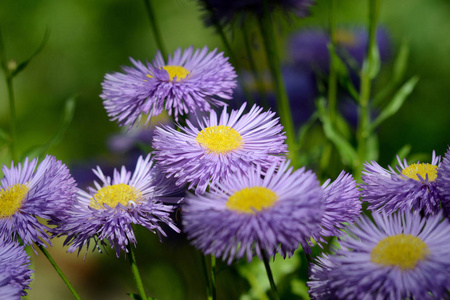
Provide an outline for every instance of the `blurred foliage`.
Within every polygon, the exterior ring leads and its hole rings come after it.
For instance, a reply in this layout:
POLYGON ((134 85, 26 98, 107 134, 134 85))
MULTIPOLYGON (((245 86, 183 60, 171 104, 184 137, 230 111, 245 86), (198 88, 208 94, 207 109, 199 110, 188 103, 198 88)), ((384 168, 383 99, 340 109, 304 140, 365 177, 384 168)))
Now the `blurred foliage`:
MULTIPOLYGON (((106 137, 122 130, 114 123, 109 121, 99 97, 103 77, 107 72, 120 71, 120 66, 129 64, 129 57, 144 61, 153 59, 157 49, 151 32, 143 1, 105 0, 94 1, 84 0, 71 1, 35 0, 1 0, 0 5, 0 22, 8 64, 16 65, 32 56, 48 30, 48 40, 40 53, 33 58, 14 80, 17 111, 18 151, 23 154, 33 146, 40 145, 70 166, 87 161, 107 161, 117 163, 118 159, 107 152, 106 137), (65 102, 76 94, 76 111, 72 102, 65 102)), ((402 158, 411 153, 430 153, 434 148, 438 154, 443 154, 449 143, 450 118, 446 114, 450 109, 449 95, 450 45, 450 1, 392 0, 381 3, 380 24, 389 32, 392 44, 392 62, 381 65, 380 74, 375 82, 374 94, 381 93, 380 98, 397 98, 379 117, 387 120, 378 127, 379 163, 386 166, 398 152, 402 158), (410 79, 397 94, 390 86, 402 82, 400 78, 410 79), (397 113, 395 104, 400 103, 415 84, 414 90, 397 113)), ((204 278, 201 268, 200 254, 183 239, 171 237, 163 239, 163 246, 153 234, 138 231, 137 259, 148 290, 161 299, 205 299, 204 278)), ((126 299, 126 293, 135 291, 127 263, 122 257, 117 259, 112 251, 107 255, 88 254, 86 258, 66 254, 59 239, 50 250, 84 298, 126 299)), ((168 52, 191 45, 223 49, 222 44, 212 28, 205 28, 200 18, 201 14, 194 0, 169 0, 165 1, 153 1, 168 52)), ((255 282, 239 279, 243 269, 238 269, 239 262, 228 267, 224 262, 218 262, 218 299, 232 299, 242 292, 250 296, 261 291, 255 282)), ((61 299, 71 296, 40 254, 35 263, 36 274, 29 299, 61 299)), ((302 20, 292 19, 278 21, 279 46, 283 51, 285 37, 299 28, 326 27, 328 23, 328 0, 318 0, 310 17, 302 20)), ((366 25, 367 1, 339 0, 337 24, 351 26, 366 25)), ((5 81, 0 79, 0 147, 7 143, 9 126, 9 109, 5 81)), ((235 30, 229 33, 239 60, 245 63, 243 42, 235 30)), ((292 278, 291 287, 284 287, 294 295, 303 295, 302 278, 292 278)), ((0 163, 9 165, 10 157, 4 147, 0 151, 0 163)), ((345 139, 328 130, 327 134, 335 138, 338 144, 345 139)), ((289 276, 291 270, 288 266, 282 273, 289 276)), ((295 266, 300 264, 298 257, 291 261, 295 266)), ((261 268, 260 263, 247 268, 261 268)), ((256 67, 264 69, 264 62, 256 67)), ((43 148, 32 148, 39 152, 43 148)))

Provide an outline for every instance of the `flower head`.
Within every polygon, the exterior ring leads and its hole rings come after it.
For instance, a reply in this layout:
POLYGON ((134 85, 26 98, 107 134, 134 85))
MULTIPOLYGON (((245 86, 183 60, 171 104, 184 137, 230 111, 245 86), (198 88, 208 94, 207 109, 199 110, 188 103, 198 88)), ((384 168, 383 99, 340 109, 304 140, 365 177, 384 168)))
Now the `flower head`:
POLYGON ((444 212, 447 217, 450 217, 450 148, 449 148, 438 170, 436 181, 440 196, 441 202, 444 212))
POLYGON ((131 224, 138 224, 151 231, 166 236, 160 223, 164 223, 174 230, 179 232, 169 215, 175 207, 162 202, 178 202, 183 198, 174 196, 181 191, 165 178, 157 168, 153 166, 153 162, 149 154, 144 160, 143 156, 138 159, 135 171, 131 173, 123 166, 120 171, 114 170, 113 177, 105 176, 100 168, 93 170, 100 182, 94 182, 95 187, 89 188, 88 192, 79 189, 77 201, 68 210, 64 219, 59 222, 56 231, 58 235, 68 235, 65 243, 70 245, 69 252, 80 251, 85 245, 87 250, 92 239, 96 245, 106 239, 115 250, 118 257, 121 250, 128 252, 127 247, 129 243, 136 244, 136 239, 131 224))
POLYGON ((310 273, 309 292, 312 299, 443 299, 450 290, 450 262, 448 258, 450 254, 450 223, 446 220, 442 220, 441 214, 422 219, 418 213, 405 213, 394 215, 373 214, 374 223, 366 216, 360 218, 354 225, 347 228, 348 234, 340 237, 340 249, 336 250, 336 254, 331 256, 324 255, 311 266, 310 273))
POLYGON ((437 173, 439 166, 440 156, 436 156, 434 150, 431 164, 418 162, 410 165, 405 160, 401 161, 398 157, 399 166, 396 166, 397 172, 390 165, 388 170, 382 168, 377 162, 366 163, 362 178, 364 183, 362 186, 362 195, 365 201, 369 202, 368 210, 383 210, 389 213, 396 211, 421 210, 427 214, 434 214, 440 211, 440 207, 439 196, 436 183, 437 173))
MULTIPOLYGON (((199 0, 200 3, 206 13, 205 18, 205 22, 207 26, 213 25, 215 22, 219 22, 223 26, 236 22, 241 26, 248 16, 262 17, 264 12, 263 7, 264 2, 261 0, 244 0, 238 1, 216 0, 199 0)), ((306 17, 309 13, 309 8, 314 4, 315 0, 268 0, 268 7, 271 12, 272 11, 279 9, 286 13, 291 12, 300 17, 306 17)))
POLYGON ((134 67, 123 67, 124 73, 118 73, 106 74, 102 84, 103 92, 100 96, 111 120, 117 120, 119 125, 131 127, 141 119, 142 114, 148 114, 147 122, 154 116, 159 115, 164 109, 176 118, 181 115, 198 111, 210 111, 211 105, 218 106, 225 105, 222 99, 230 99, 233 90, 236 85, 235 80, 236 75, 234 69, 221 52, 217 54, 217 49, 211 52, 206 48, 194 50, 192 46, 183 51, 178 47, 173 56, 169 56, 167 64, 159 51, 152 64, 148 63, 144 64, 131 58, 134 67))
POLYGON ((0 294, 2 299, 21 299, 21 296, 26 296, 27 294, 25 291, 28 287, 31 281, 31 273, 33 272, 30 268, 30 259, 23 247, 18 244, 18 242, 5 240, 2 236, 0 239, 0 294))
POLYGON ((27 157, 22 165, 20 162, 16 168, 12 162, 10 168, 3 166, 4 178, 1 179, 0 194, 0 231, 7 240, 15 239, 18 235, 26 246, 33 243, 42 244, 45 242, 50 243, 49 237, 46 231, 50 229, 41 223, 37 218, 38 217, 45 219, 58 219, 69 204, 74 198, 76 190, 76 184, 65 165, 52 156, 48 156, 38 165, 38 158, 29 161, 27 157))
POLYGON ((329 179, 322 185, 325 210, 322 221, 322 230, 320 233, 321 236, 335 236, 341 234, 340 230, 345 226, 344 223, 351 223, 361 214, 361 202, 359 199, 359 191, 356 185, 356 183, 351 174, 347 174, 343 170, 332 184, 329 179))
POLYGON ((188 195, 183 206, 183 228, 193 245, 206 254, 212 254, 231 263, 235 259, 239 259, 245 256, 249 261, 255 254, 262 259, 262 250, 270 256, 278 252, 282 255, 291 255, 301 243, 305 250, 309 250, 308 241, 311 236, 320 229, 320 224, 323 213, 322 192, 315 174, 303 168, 293 172, 287 161, 280 164, 273 164, 264 175, 259 165, 252 167, 245 173, 236 173, 220 183, 211 186, 209 192, 201 195, 188 195))
POLYGON ((157 127, 152 147, 156 150, 156 159, 167 176, 177 178, 177 185, 182 185, 186 183, 190 183, 189 189, 197 185, 196 193, 203 193, 208 185, 227 177, 234 172, 244 173, 251 166, 259 164, 264 170, 275 161, 279 161, 285 158, 279 156, 288 150, 284 143, 285 137, 282 133, 282 127, 274 116, 274 111, 263 112, 261 107, 253 106, 249 113, 243 115, 245 104, 237 111, 233 109, 229 115, 225 107, 219 119, 215 112, 211 110, 210 117, 199 121, 199 128, 187 121, 187 127, 179 126, 180 132, 167 126, 157 127))

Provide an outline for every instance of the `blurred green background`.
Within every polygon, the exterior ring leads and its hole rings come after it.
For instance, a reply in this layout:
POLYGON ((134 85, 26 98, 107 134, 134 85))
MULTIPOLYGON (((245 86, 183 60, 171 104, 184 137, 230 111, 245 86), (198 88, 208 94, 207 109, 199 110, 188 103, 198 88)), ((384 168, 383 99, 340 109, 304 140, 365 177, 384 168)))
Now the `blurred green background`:
MULTIPOLYGON (((121 131, 117 124, 109 121, 99 97, 104 73, 119 71, 121 65, 129 65, 129 57, 141 60, 152 60, 157 50, 144 7, 143 1, 105 0, 92 1, 88 0, 1 0, 0 5, 0 22, 7 58, 19 62, 28 58, 39 45, 46 31, 50 33, 48 42, 43 50, 14 81, 17 111, 18 149, 22 154, 32 146, 45 143, 57 131, 65 101, 77 95, 75 116, 61 143, 49 149, 49 153, 62 160, 70 166, 88 161, 105 159, 114 162, 121 159, 108 154, 106 140, 110 135, 121 131)), ((448 0, 392 0, 382 2, 380 22, 390 35, 394 57, 402 42, 406 41, 411 49, 405 78, 419 75, 419 83, 398 114, 383 124, 379 130, 380 164, 385 165, 391 162, 397 151, 406 144, 411 145, 413 153, 430 153, 434 149, 443 156, 449 142, 450 118, 446 115, 450 110, 450 4, 448 0)), ((204 299, 203 282, 199 254, 184 241, 161 244, 155 236, 147 232, 138 232, 143 241, 139 243, 137 260, 143 264, 143 277, 147 279, 148 289, 162 299, 204 299)), ((50 250, 81 294, 82 298, 126 299, 126 292, 135 291, 127 263, 124 258, 117 259, 112 251, 108 255, 88 254, 86 259, 65 253, 60 240, 50 250)), ((196 46, 223 49, 222 44, 212 28, 204 28, 196 1, 190 0, 153 1, 166 46, 169 53, 180 47, 196 46)), ((29 299, 65 299, 71 296, 48 264, 40 254, 35 263, 36 274, 29 299)), ((289 33, 297 29, 320 26, 327 28, 329 0, 319 0, 312 9, 311 16, 302 20, 293 19, 289 22, 280 22, 280 48, 289 33)), ((353 0, 339 0, 337 24, 342 25, 365 25, 367 20, 367 1, 353 0)), ((232 289, 244 291, 249 288, 245 281, 233 279, 236 271, 232 266, 218 277, 220 299, 233 299, 232 289), (220 289, 229 291, 221 294, 220 289)), ((4 77, 0 74, 0 128, 9 131, 9 107, 4 77)), ((388 80, 392 65, 388 63, 382 66, 382 72, 375 84, 375 90, 381 89, 388 80)), ((0 148, 0 163, 10 164, 10 156, 5 148, 0 148)), ((241 51, 240 38, 233 38, 237 33, 230 34, 237 52, 241 51)))

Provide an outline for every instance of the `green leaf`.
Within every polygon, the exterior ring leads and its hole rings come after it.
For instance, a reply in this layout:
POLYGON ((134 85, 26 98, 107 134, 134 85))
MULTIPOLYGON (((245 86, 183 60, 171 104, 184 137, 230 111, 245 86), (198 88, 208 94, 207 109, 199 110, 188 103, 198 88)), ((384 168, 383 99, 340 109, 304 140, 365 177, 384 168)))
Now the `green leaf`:
POLYGON ((35 146, 26 151, 23 157, 35 157, 40 156, 48 152, 48 149, 60 143, 73 118, 75 111, 76 104, 75 95, 66 101, 61 121, 57 131, 50 140, 46 143, 42 145, 35 146))
POLYGON ((0 143, 7 143, 9 144, 11 140, 10 137, 10 136, 7 132, 0 128, 0 143))
POLYGON ((399 84, 403 79, 407 66, 407 64, 409 56, 409 47, 406 41, 403 41, 399 52, 394 63, 393 72, 393 74, 391 82, 395 84, 399 84))
POLYGON ((396 93, 389 104, 382 110, 380 114, 371 125, 372 132, 377 127, 384 121, 396 113, 400 109, 407 97, 413 90, 417 83, 419 79, 415 76, 409 80, 402 86, 400 88, 396 93))
POLYGON ((298 133, 298 147, 301 149, 304 144, 305 139, 307 134, 309 130, 317 119, 319 117, 317 112, 314 112, 311 116, 307 121, 306 123, 302 125, 298 133))
MULTIPOLYGON (((397 152, 397 156, 402 160, 408 156, 411 150, 411 145, 408 144, 404 146, 397 152)), ((398 164, 398 161, 396 156, 392 161, 390 165, 390 166, 394 166, 394 165, 398 164)))
POLYGON ((367 140, 367 149, 366 160, 369 161, 375 161, 378 159, 379 155, 379 148, 378 139, 376 135, 373 134, 369 136, 367 140))
POLYGON ((355 87, 354 86, 350 78, 347 66, 337 54, 335 50, 335 49, 331 43, 327 45, 330 56, 332 63, 332 67, 336 72, 338 76, 338 80, 341 85, 347 90, 354 99, 358 99, 359 98, 359 94, 355 87))
POLYGON ((13 78, 26 68, 26 66, 30 63, 32 59, 42 51, 48 40, 49 36, 49 31, 48 28, 45 32, 43 39, 40 45, 30 57, 24 61, 18 64, 18 65, 12 72, 10 76, 13 78))
POLYGON ((332 141, 338 150, 343 164, 346 165, 351 165, 353 162, 358 160, 357 154, 355 150, 349 142, 338 133, 332 125, 330 121, 326 112, 325 103, 325 99, 321 98, 316 103, 318 110, 320 118, 323 124, 323 130, 326 137, 331 141, 332 141))

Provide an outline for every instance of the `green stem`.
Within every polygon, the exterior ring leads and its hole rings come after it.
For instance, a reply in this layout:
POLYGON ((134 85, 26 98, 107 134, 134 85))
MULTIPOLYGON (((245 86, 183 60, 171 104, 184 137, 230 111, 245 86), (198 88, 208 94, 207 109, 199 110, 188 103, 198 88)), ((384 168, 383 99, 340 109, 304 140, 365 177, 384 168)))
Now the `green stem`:
POLYGON ((207 261, 206 255, 203 254, 199 252, 202 257, 201 262, 202 260, 202 265, 206 282, 206 286, 207 298, 208 300, 212 300, 213 299, 212 294, 212 289, 211 282, 207 266, 207 264, 206 259, 207 261))
POLYGON ((67 286, 74 297, 74 298, 79 300, 81 299, 67 278, 54 260, 50 254, 47 250, 43 245, 38 245, 39 248, 46 257, 48 260, 52 265, 61 278, 67 286))
POLYGON ((215 300, 216 300, 216 259, 214 255, 211 255, 211 285, 212 299, 215 300))
POLYGON ((336 71, 334 67, 335 66, 336 44, 336 30, 335 32, 336 24, 336 0, 331 0, 331 5, 329 17, 330 27, 331 46, 329 82, 328 91, 328 109, 330 121, 334 125, 336 113, 337 95, 337 76, 336 71))
POLYGON ((15 101, 13 85, 13 77, 8 67, 5 49, 1 32, 0 29, 0 53, 1 67, 4 73, 8 94, 9 103, 10 109, 10 128, 11 132, 10 141, 10 146, 11 156, 12 160, 17 162, 16 151, 15 147, 16 143, 16 118, 15 101))
POLYGON ((262 250, 262 252, 263 260, 267 275, 270 283, 272 296, 274 300, 279 300, 279 296, 278 293, 273 277, 270 266, 269 260, 264 250, 262 250))
POLYGON ((268 109, 269 105, 266 95, 264 91, 264 83, 260 73, 257 68, 252 54, 252 49, 250 41, 249 33, 247 28, 248 24, 244 23, 242 27, 243 29, 242 34, 243 32, 244 43, 251 72, 254 77, 260 98, 262 106, 263 106, 268 109))
POLYGON ((380 0, 369 0, 369 42, 367 56, 363 64, 361 75, 360 101, 359 112, 359 124, 357 132, 358 154, 359 160, 354 167, 354 176, 358 179, 360 179, 363 165, 366 159, 367 149, 367 141, 370 135, 370 112, 369 103, 371 92, 371 82, 372 84, 371 71, 376 66, 373 66, 373 60, 371 59, 374 55, 376 44, 376 36, 377 24, 380 7, 380 0))
MULTIPOLYGON (((236 66, 237 62, 237 59, 227 38, 225 34, 224 29, 217 17, 214 11, 207 1, 206 0, 204 4, 211 17, 214 26, 221 39, 226 51, 232 65, 236 66)), ((240 76, 238 76, 237 80, 242 88, 244 95, 248 102, 253 103, 255 102, 252 97, 246 86, 242 81, 240 76)))
POLYGON ((289 101, 281 70, 279 55, 277 50, 275 33, 273 27, 271 16, 268 7, 268 0, 263 0, 264 17, 258 19, 262 37, 270 71, 273 79, 276 95, 276 100, 278 111, 280 115, 281 122, 285 129, 289 153, 290 158, 294 158, 296 150, 295 131, 292 119, 289 101))
POLYGON ((130 243, 127 246, 130 256, 129 255, 129 260, 132 272, 138 289, 141 299, 146 300, 148 299, 146 295, 142 280, 138 269, 135 257, 134 251, 130 243))
POLYGON ((164 45, 156 18, 150 0, 144 0, 144 2, 149 19, 150 23, 151 23, 152 31, 158 47, 165 61, 167 58, 167 54, 166 49, 164 45))

